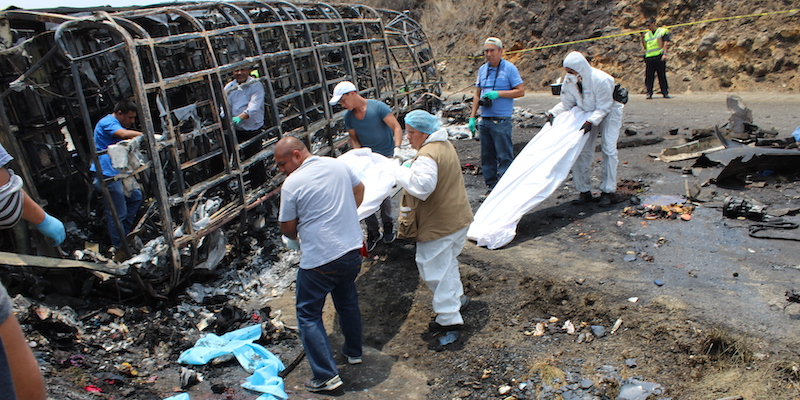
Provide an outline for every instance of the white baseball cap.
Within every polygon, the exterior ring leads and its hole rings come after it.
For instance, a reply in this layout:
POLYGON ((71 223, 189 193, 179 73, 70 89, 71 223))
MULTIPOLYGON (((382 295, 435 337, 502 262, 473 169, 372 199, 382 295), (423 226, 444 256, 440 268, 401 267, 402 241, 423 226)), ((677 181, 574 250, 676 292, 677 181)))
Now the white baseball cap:
POLYGON ((490 44, 502 49, 503 47, 502 41, 499 38, 495 37, 489 37, 485 40, 484 44, 490 44))
POLYGON ((351 82, 347 81, 343 81, 339 83, 334 87, 333 95, 329 102, 330 105, 336 105, 344 94, 355 91, 357 91, 356 86, 351 82))

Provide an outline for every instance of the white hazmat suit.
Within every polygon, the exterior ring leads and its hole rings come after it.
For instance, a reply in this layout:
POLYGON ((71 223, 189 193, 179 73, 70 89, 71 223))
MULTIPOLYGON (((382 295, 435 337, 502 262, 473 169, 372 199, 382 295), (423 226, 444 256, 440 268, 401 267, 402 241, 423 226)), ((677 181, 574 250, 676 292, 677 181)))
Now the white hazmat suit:
POLYGON ((602 173, 600 190, 605 193, 614 193, 616 189, 616 174, 618 162, 618 154, 616 145, 622 121, 622 112, 624 105, 613 100, 614 78, 601 70, 592 67, 580 52, 571 52, 564 59, 563 66, 576 71, 581 78, 580 85, 576 77, 567 75, 561 89, 560 102, 548 112, 555 116, 571 109, 576 106, 591 114, 587 121, 592 124, 590 135, 572 168, 575 189, 582 193, 591 191, 591 164, 594 157, 594 142, 599 133, 601 137, 602 165, 602 173))

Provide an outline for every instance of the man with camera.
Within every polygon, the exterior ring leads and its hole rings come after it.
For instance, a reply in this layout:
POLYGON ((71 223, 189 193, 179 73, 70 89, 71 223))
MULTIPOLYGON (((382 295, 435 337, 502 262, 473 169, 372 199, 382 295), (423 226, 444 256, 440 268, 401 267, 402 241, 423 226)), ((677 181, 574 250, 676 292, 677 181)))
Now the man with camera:
POLYGON ((512 162, 514 157, 512 144, 512 122, 511 118, 514 100, 524 95, 524 84, 516 67, 510 62, 503 59, 503 48, 502 41, 495 37, 490 37, 485 40, 484 47, 484 56, 487 62, 479 68, 469 122, 469 127, 472 134, 479 130, 481 143, 481 158, 483 178, 488 188, 487 194, 492 190, 512 162), (476 115, 479 105, 481 110, 481 122, 477 123, 476 115))

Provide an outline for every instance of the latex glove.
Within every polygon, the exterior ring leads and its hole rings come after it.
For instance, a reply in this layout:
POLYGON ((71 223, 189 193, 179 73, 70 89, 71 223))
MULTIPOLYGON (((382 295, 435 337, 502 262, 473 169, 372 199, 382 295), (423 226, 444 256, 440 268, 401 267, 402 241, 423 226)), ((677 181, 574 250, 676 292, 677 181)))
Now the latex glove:
POLYGON ((411 168, 411 167, 413 163, 413 159, 409 159, 402 163, 402 167, 411 168))
POLYGON ((393 158, 398 159, 402 159, 401 153, 402 151, 400 147, 395 147, 393 151, 393 158))
POLYGON ((550 123, 552 127, 554 119, 554 115, 550 113, 547 113, 546 116, 546 120, 545 124, 550 123))
POLYGON ((492 90, 492 91, 487 92, 481 97, 489 98, 487 99, 493 100, 497 99, 499 96, 499 92, 497 91, 492 90))
POLYGON ((586 121, 582 126, 580 129, 585 134, 590 132, 592 128, 592 123, 588 121, 586 121))
POLYGON ((288 249, 293 250, 300 250, 300 244, 299 240, 295 239, 290 239, 284 235, 282 235, 282 240, 284 244, 288 249))
POLYGON ((473 137, 474 137, 477 130, 477 128, 476 123, 477 125, 476 119, 475 117, 471 117, 469 120, 468 127, 469 125, 469 129, 473 137))
POLYGON ((56 246, 60 245, 65 240, 66 236, 64 225, 60 220, 46 213, 44 221, 35 227, 43 234, 51 239, 51 245, 56 246))
POLYGON ((236 116, 232 118, 232 121, 234 125, 238 125, 242 120, 240 117, 236 116))

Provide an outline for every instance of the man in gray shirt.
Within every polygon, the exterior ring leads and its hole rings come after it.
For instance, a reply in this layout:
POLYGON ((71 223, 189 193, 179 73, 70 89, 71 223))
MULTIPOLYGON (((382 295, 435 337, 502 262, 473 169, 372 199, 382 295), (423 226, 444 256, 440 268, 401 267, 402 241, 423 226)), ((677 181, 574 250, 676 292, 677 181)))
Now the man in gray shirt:
POLYGON ((322 318, 322 312, 327 294, 331 294, 344 338, 342 353, 350 364, 362 363, 362 323, 355 280, 360 270, 362 260, 360 253, 363 239, 357 209, 363 199, 364 187, 359 178, 341 161, 328 157, 313 156, 299 139, 287 135, 274 146, 275 162, 280 172, 288 174, 281 188, 281 203, 279 217, 281 232, 291 240, 298 240, 302 254, 296 281, 296 310, 301 340, 314 376, 304 386, 311 392, 337 394, 343 390, 322 318))
MULTIPOLYGON (((236 132, 238 142, 243 143, 261 133, 264 122, 264 98, 265 92, 263 83, 251 75, 252 69, 249 65, 233 70, 233 79, 224 87, 224 91, 227 95, 232 114, 231 121, 236 132)), ((250 180, 255 185, 263 183, 266 179, 266 168, 261 161, 250 168, 250 180)), ((242 160, 250 158, 262 149, 262 142, 258 140, 242 149, 242 160)))

